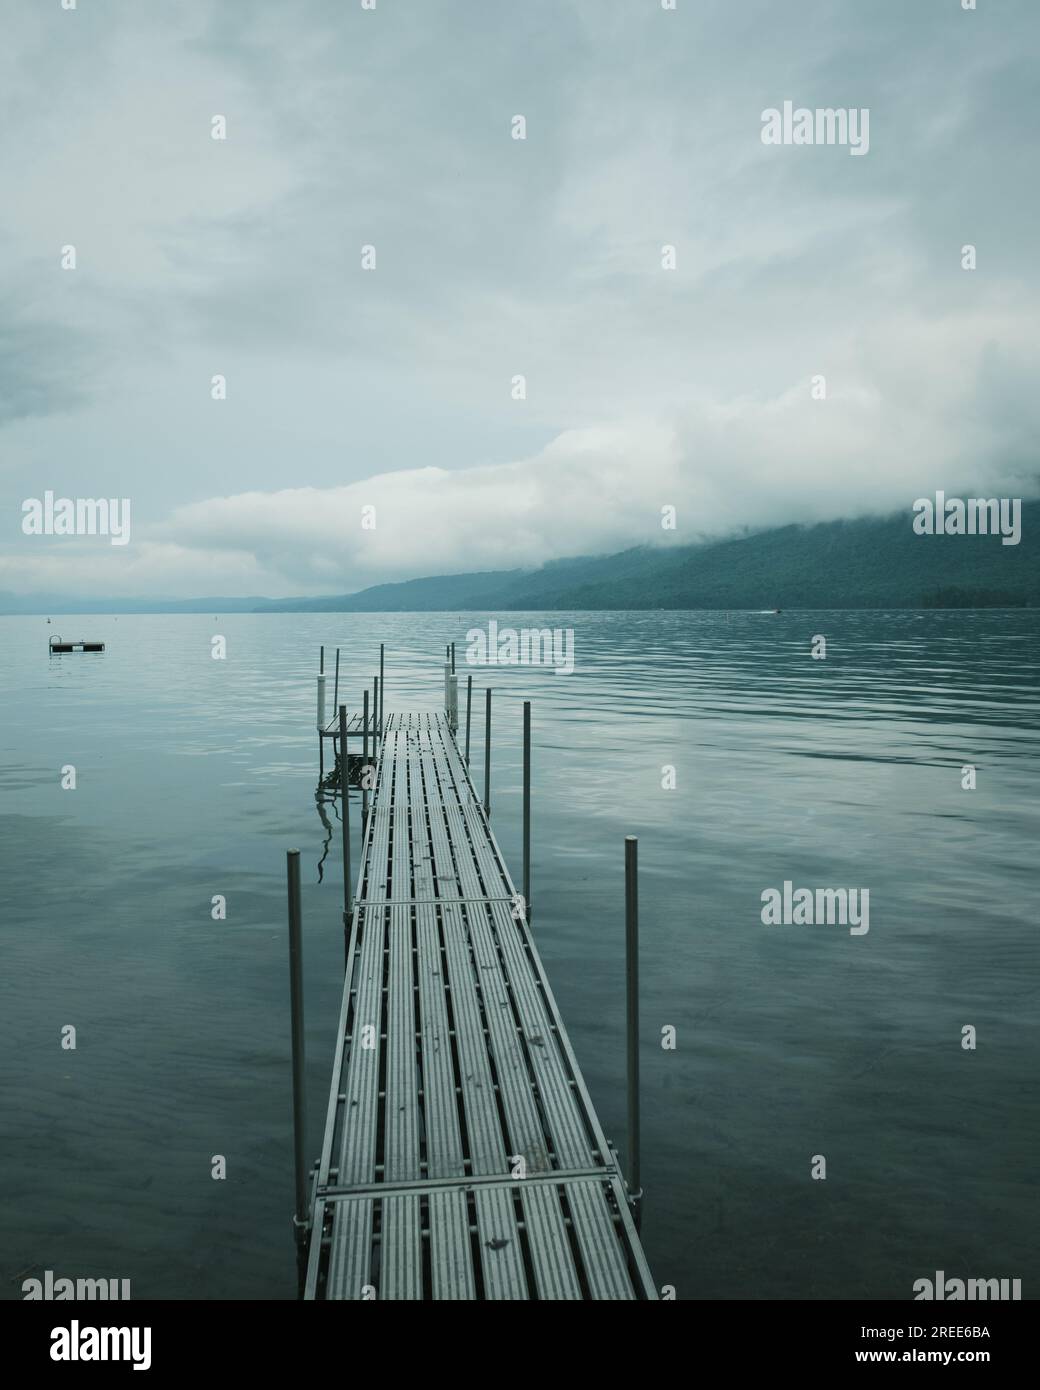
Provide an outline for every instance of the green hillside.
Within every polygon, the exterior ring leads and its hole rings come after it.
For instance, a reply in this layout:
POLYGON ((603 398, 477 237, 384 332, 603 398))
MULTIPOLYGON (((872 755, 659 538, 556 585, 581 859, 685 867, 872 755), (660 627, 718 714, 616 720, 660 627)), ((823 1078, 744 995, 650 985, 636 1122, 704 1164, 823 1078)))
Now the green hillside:
POLYGON ((728 540, 688 547, 636 548, 613 555, 554 562, 539 569, 436 577, 380 586, 338 598, 282 602, 264 606, 284 611, 419 611, 481 609, 517 610, 556 609, 894 608, 1040 605, 1040 502, 1023 504, 1021 543, 1005 546, 998 536, 917 536, 907 516, 788 526, 728 540))
POLYGON ((918 536, 912 531, 910 514, 774 528, 734 538, 688 546, 637 547, 616 554, 558 560, 536 568, 454 574, 383 584, 348 595, 275 600, 220 597, 190 600, 98 599, 56 595, 0 595, 0 613, 175 612, 372 612, 587 609, 892 608, 1040 606, 1040 501, 1022 505, 1020 544, 1003 545, 999 536, 918 536))

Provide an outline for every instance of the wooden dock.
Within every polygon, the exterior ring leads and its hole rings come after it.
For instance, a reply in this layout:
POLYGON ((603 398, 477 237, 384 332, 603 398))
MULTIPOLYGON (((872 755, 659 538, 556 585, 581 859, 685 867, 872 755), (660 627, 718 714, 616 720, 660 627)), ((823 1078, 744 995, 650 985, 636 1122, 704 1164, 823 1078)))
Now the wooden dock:
POLYGON ((312 1187, 305 1299, 657 1299, 620 1167, 596 1116, 532 938, 524 909, 445 715, 387 715, 352 906, 343 997, 323 1145, 312 1187))

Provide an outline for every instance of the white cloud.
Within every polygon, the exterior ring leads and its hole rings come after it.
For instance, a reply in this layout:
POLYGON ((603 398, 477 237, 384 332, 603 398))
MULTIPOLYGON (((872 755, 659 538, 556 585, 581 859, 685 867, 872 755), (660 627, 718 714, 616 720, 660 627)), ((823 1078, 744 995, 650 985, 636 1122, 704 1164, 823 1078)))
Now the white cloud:
POLYGON ((27 591, 77 583, 103 594, 236 593, 344 593, 374 583, 433 574, 537 566, 552 559, 665 541, 687 543, 740 529, 897 510, 940 487, 952 495, 979 487, 1000 495, 1033 495, 1037 474, 1029 448, 1040 419, 1025 385, 1040 363, 1028 309, 1006 304, 984 311, 927 318, 908 312, 896 323, 836 346, 817 363, 827 379, 827 400, 812 400, 809 375, 792 380, 775 398, 691 398, 666 421, 643 421, 563 432, 536 455, 504 464, 454 469, 422 467, 387 472, 337 487, 245 491, 176 508, 165 522, 136 528, 125 553, 57 540, 23 546, 19 563, 0 560, 0 587, 27 591), (661 507, 677 506, 679 527, 673 534, 660 531, 661 507), (1013 429, 1005 423, 1007 396, 1019 402, 1013 429), (365 507, 375 507, 376 528, 361 528, 365 507))

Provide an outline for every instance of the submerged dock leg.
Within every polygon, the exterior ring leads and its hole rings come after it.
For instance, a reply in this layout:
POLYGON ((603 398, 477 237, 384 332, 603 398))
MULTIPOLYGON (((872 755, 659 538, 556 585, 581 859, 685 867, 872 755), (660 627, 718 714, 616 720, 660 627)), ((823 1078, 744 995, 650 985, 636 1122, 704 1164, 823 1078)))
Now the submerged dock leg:
POLYGON ((484 795, 484 809, 487 816, 490 812, 490 777, 491 755, 491 708, 492 692, 491 688, 486 688, 485 736, 485 772, 484 795))
POLYGON ((640 1085, 639 1062, 638 899, 638 839, 628 835, 625 840, 626 993, 627 1041, 628 1184, 637 1231, 640 1225, 642 1196, 640 1162, 640 1085))
POLYGON ((341 814, 344 866, 344 905, 343 916, 344 938, 344 956, 345 970, 349 946, 351 895, 351 857, 349 823, 349 785, 347 739, 347 714, 345 705, 339 705, 340 750, 341 814))
POLYGON ((309 1220, 307 1169, 305 1151, 306 1135, 305 1055, 303 994, 302 921, 300 882, 299 850, 287 850, 287 869, 292 1063, 294 1160, 295 1168, 295 1208, 293 1222, 296 1246, 299 1294, 302 1298, 306 1270, 309 1220))
POLYGON ((531 922, 530 877, 531 819, 531 704, 526 700, 523 705, 523 893, 526 919, 529 927, 531 922))

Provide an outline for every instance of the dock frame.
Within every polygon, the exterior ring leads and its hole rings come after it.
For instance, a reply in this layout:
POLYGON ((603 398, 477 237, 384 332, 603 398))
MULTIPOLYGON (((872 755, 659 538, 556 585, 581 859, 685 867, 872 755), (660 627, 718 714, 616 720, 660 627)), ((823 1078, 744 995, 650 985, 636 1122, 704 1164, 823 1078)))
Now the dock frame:
POLYGON ((656 1299, 658 1295, 633 1220, 631 1200, 614 1150, 604 1136, 536 949, 525 912, 462 756, 448 714, 391 714, 385 720, 352 904, 343 995, 321 1158, 313 1174, 304 1296, 308 1300, 656 1299))

